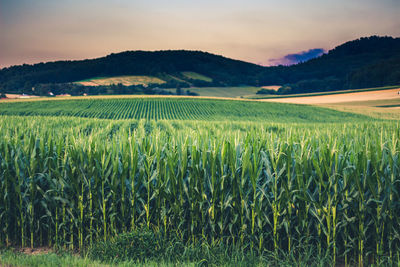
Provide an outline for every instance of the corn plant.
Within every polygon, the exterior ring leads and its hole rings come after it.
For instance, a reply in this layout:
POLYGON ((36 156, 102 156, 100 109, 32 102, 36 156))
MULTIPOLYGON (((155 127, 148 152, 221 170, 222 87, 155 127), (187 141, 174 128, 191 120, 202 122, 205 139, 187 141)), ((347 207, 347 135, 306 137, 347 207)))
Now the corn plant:
POLYGON ((108 241, 119 233, 136 230, 144 226, 167 236, 176 235, 188 244, 207 241, 213 244, 222 243, 237 246, 256 254, 272 251, 296 252, 304 244, 317 247, 318 253, 331 255, 334 263, 344 260, 345 265, 380 263, 385 257, 396 263, 400 247, 399 222, 400 206, 400 128, 397 122, 372 122, 361 124, 275 124, 260 122, 145 121, 126 120, 114 121, 108 120, 34 117, 30 118, 1 116, 0 121, 0 238, 1 244, 33 247, 43 245, 82 250, 98 240, 108 241))

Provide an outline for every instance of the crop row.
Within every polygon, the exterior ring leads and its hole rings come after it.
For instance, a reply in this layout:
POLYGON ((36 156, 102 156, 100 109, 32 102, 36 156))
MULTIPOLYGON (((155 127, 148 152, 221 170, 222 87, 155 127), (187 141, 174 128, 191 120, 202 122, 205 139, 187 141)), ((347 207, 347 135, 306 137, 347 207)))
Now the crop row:
POLYGON ((222 120, 249 121, 304 122, 335 122, 367 120, 370 118, 364 116, 315 107, 310 106, 289 104, 228 100, 176 98, 119 98, 45 101, 30 101, 10 103, 0 103, 0 115, 20 115, 63 116, 71 116, 93 118, 118 119, 175 120, 222 120))

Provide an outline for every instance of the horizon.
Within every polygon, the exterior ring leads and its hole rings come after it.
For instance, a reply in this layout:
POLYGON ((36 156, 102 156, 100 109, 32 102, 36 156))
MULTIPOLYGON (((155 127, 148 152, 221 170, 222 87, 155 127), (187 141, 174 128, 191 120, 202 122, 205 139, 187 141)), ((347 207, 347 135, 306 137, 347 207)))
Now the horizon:
MULTIPOLYGON (((119 54, 129 52, 160 52, 177 51, 198 52, 211 54, 217 56, 221 56, 229 59, 236 60, 257 65, 264 67, 285 66, 289 66, 306 62, 307 61, 321 56, 328 53, 330 50, 321 49, 320 47, 315 49, 310 49, 306 51, 300 51, 299 53, 289 54, 279 59, 272 59, 268 60, 273 64, 268 65, 257 63, 252 62, 240 59, 232 58, 226 56, 222 54, 218 54, 207 51, 200 50, 178 49, 145 50, 140 49, 136 50, 128 50, 113 52, 107 54, 102 56, 89 58, 64 59, 60 59, 44 61, 28 63, 24 63, 2 67, 0 63, 0 70, 11 67, 17 66, 28 65, 32 65, 46 63, 50 63, 64 61, 77 61, 92 60, 100 58, 104 58, 114 54, 119 54), (278 62, 275 65, 274 62, 278 62)), ((400 38, 396 36, 375 36, 378 37, 387 37, 396 39, 400 38)), ((368 38, 374 36, 365 36, 352 40, 346 41, 348 42, 363 38, 368 38)), ((343 44, 345 44, 341 43, 334 47, 332 49, 343 44)))
POLYGON ((152 0, 145 3, 138 1, 119 0, 111 3, 105 0, 81 2, 74 0, 55 2, 48 0, 37 2, 30 0, 0 0, 0 68, 17 65, 64 60, 79 60, 103 57, 112 53, 141 50, 146 51, 179 50, 202 51, 264 66, 282 65, 291 65, 317 56, 345 42, 374 35, 400 37, 400 21, 397 17, 400 6, 400 2, 395 0, 374 1, 370 0, 356 0, 351 3, 341 0, 331 3, 322 3, 316 0, 309 0, 301 4, 293 0, 265 2, 260 0, 242 1, 220 1, 186 2, 175 0, 166 3, 160 0, 152 0))

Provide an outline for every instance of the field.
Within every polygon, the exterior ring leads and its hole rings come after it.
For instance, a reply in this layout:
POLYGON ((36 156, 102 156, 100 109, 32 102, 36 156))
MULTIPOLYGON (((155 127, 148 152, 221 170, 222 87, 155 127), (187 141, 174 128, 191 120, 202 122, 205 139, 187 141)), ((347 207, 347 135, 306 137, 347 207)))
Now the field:
MULTIPOLYGON (((162 84, 167 82, 159 78, 151 76, 131 75, 124 76, 104 77, 96 77, 75 82, 75 83, 87 86, 111 85, 121 84, 126 86, 135 85, 142 85, 146 86, 150 84, 162 84)), ((195 80, 200 80, 211 83, 212 79, 206 76, 193 72, 180 72, 184 77, 195 80)), ((176 77, 171 75, 167 75, 172 79, 180 81, 185 81, 176 77)))
MULTIPOLYGON (((258 92, 261 88, 260 87, 248 86, 238 86, 234 87, 199 87, 183 88, 183 90, 189 90, 199 95, 200 96, 211 97, 234 98, 250 98, 256 96, 257 90, 258 92)), ((175 94, 176 90, 177 89, 166 89, 175 94)))
POLYGON ((268 86, 263 86, 260 88, 265 89, 269 89, 277 91, 280 87, 281 89, 281 86, 279 85, 272 85, 268 86))
POLYGON ((150 76, 117 76, 115 77, 98 77, 90 79, 75 82, 77 83, 86 86, 93 86, 118 84, 122 84, 126 86, 135 85, 145 85, 145 86, 149 84, 161 84, 166 82, 158 78, 150 76))
POLYGON ((395 89, 379 90, 367 91, 355 92, 349 93, 347 92, 339 94, 331 94, 311 96, 293 97, 287 98, 269 99, 266 101, 271 101, 285 103, 308 104, 328 104, 342 102, 366 101, 377 100, 391 100, 400 99, 400 95, 398 93, 400 90, 400 88, 393 88, 395 89))
POLYGON ((0 104, 0 115, 30 115, 53 116, 70 116, 94 118, 121 119, 187 120, 202 120, 213 121, 217 120, 222 121, 226 120, 243 121, 288 122, 335 122, 361 120, 368 119, 362 115, 340 112, 322 108, 300 105, 292 105, 276 103, 264 103, 252 101, 237 101, 213 99, 144 97, 130 98, 125 99, 121 98, 109 98, 84 98, 79 100, 31 101, 33 102, 24 101, 16 103, 4 103, 0 104))
POLYGON ((312 94, 297 96, 291 96, 267 99, 261 101, 285 103, 308 104, 322 107, 326 107, 342 111, 367 115, 375 118, 399 120, 400 116, 400 96, 398 93, 400 90, 399 86, 390 86, 392 87, 373 88, 325 93, 312 94))
POLYGON ((211 82, 212 80, 212 79, 206 76, 202 75, 198 73, 192 72, 182 72, 182 76, 183 75, 188 78, 196 80, 200 80, 208 82, 211 82))
MULTIPOLYGON (((313 93, 292 94, 286 95, 277 95, 265 94, 261 94, 254 96, 250 96, 246 98, 253 99, 260 99, 258 100, 267 99, 290 98, 312 97, 317 96, 341 95, 346 102, 347 94, 354 93, 358 93, 374 91, 381 91, 385 90, 396 89, 400 87, 397 85, 395 86, 389 86, 379 87, 367 88, 355 89, 351 89, 336 91, 317 92, 313 93)), ((272 87, 268 89, 275 89, 277 90, 279 86, 264 86, 261 88, 265 88, 272 87)))
MULTIPOLYGON (((162 239, 151 249, 169 261, 184 260, 186 264, 204 262, 216 265, 240 265, 238 258, 257 257, 254 265, 281 264, 275 261, 283 255, 299 259, 304 258, 303 249, 310 248, 312 258, 303 262, 304 266, 313 265, 313 259, 325 257, 331 265, 367 265, 372 264, 392 266, 398 264, 400 255, 400 126, 399 121, 386 121, 363 115, 304 105, 250 101, 162 97, 106 98, 8 102, 0 103, 0 244, 16 247, 59 247, 73 251, 86 252, 100 245, 100 257, 108 262, 101 243, 115 242, 117 234, 134 232, 146 228, 162 239)), ((5 253, 1 260, 9 257, 5 253)))

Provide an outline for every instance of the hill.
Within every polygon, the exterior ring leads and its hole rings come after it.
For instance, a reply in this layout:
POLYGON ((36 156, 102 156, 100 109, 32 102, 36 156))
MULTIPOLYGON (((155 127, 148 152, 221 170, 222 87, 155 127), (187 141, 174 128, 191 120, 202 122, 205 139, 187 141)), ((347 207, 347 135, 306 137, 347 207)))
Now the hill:
POLYGON ((337 47, 322 56, 303 63, 288 67, 282 72, 284 75, 283 79, 291 93, 306 93, 311 92, 361 88, 400 84, 400 38, 371 36, 373 37, 363 38, 348 42, 337 47))
POLYGON ((88 93, 92 94, 117 93, 155 93, 142 88, 156 88, 223 87, 249 85, 247 86, 284 85, 280 90, 264 90, 259 93, 276 94, 282 94, 303 93, 400 84, 400 38, 372 36, 348 42, 337 47, 320 57, 292 66, 265 67, 200 51, 171 50, 150 52, 146 51, 129 51, 110 55, 100 58, 75 61, 61 61, 9 67, 0 70, 0 92, 46 94, 50 89, 64 93, 79 94, 88 93), (122 76, 143 76, 148 80, 157 79, 157 83, 132 83, 131 88, 119 88, 88 89, 72 83, 85 80, 92 80, 100 77, 104 79, 115 79, 122 76), (63 85, 58 87, 54 84, 63 85))
POLYGON ((0 86, 3 90, 8 92, 24 90, 29 91, 38 84, 55 83, 67 83, 90 79, 97 77, 110 77, 128 75, 152 76, 165 81, 164 87, 174 87, 178 86, 182 87, 197 86, 223 86, 254 83, 254 74, 259 73, 263 70, 262 66, 237 60, 234 60, 204 52, 178 50, 180 51, 157 51, 153 52, 143 51, 129 51, 116 54, 112 54, 102 58, 74 61, 62 61, 16 66, 11 67, 0 70, 0 86))

